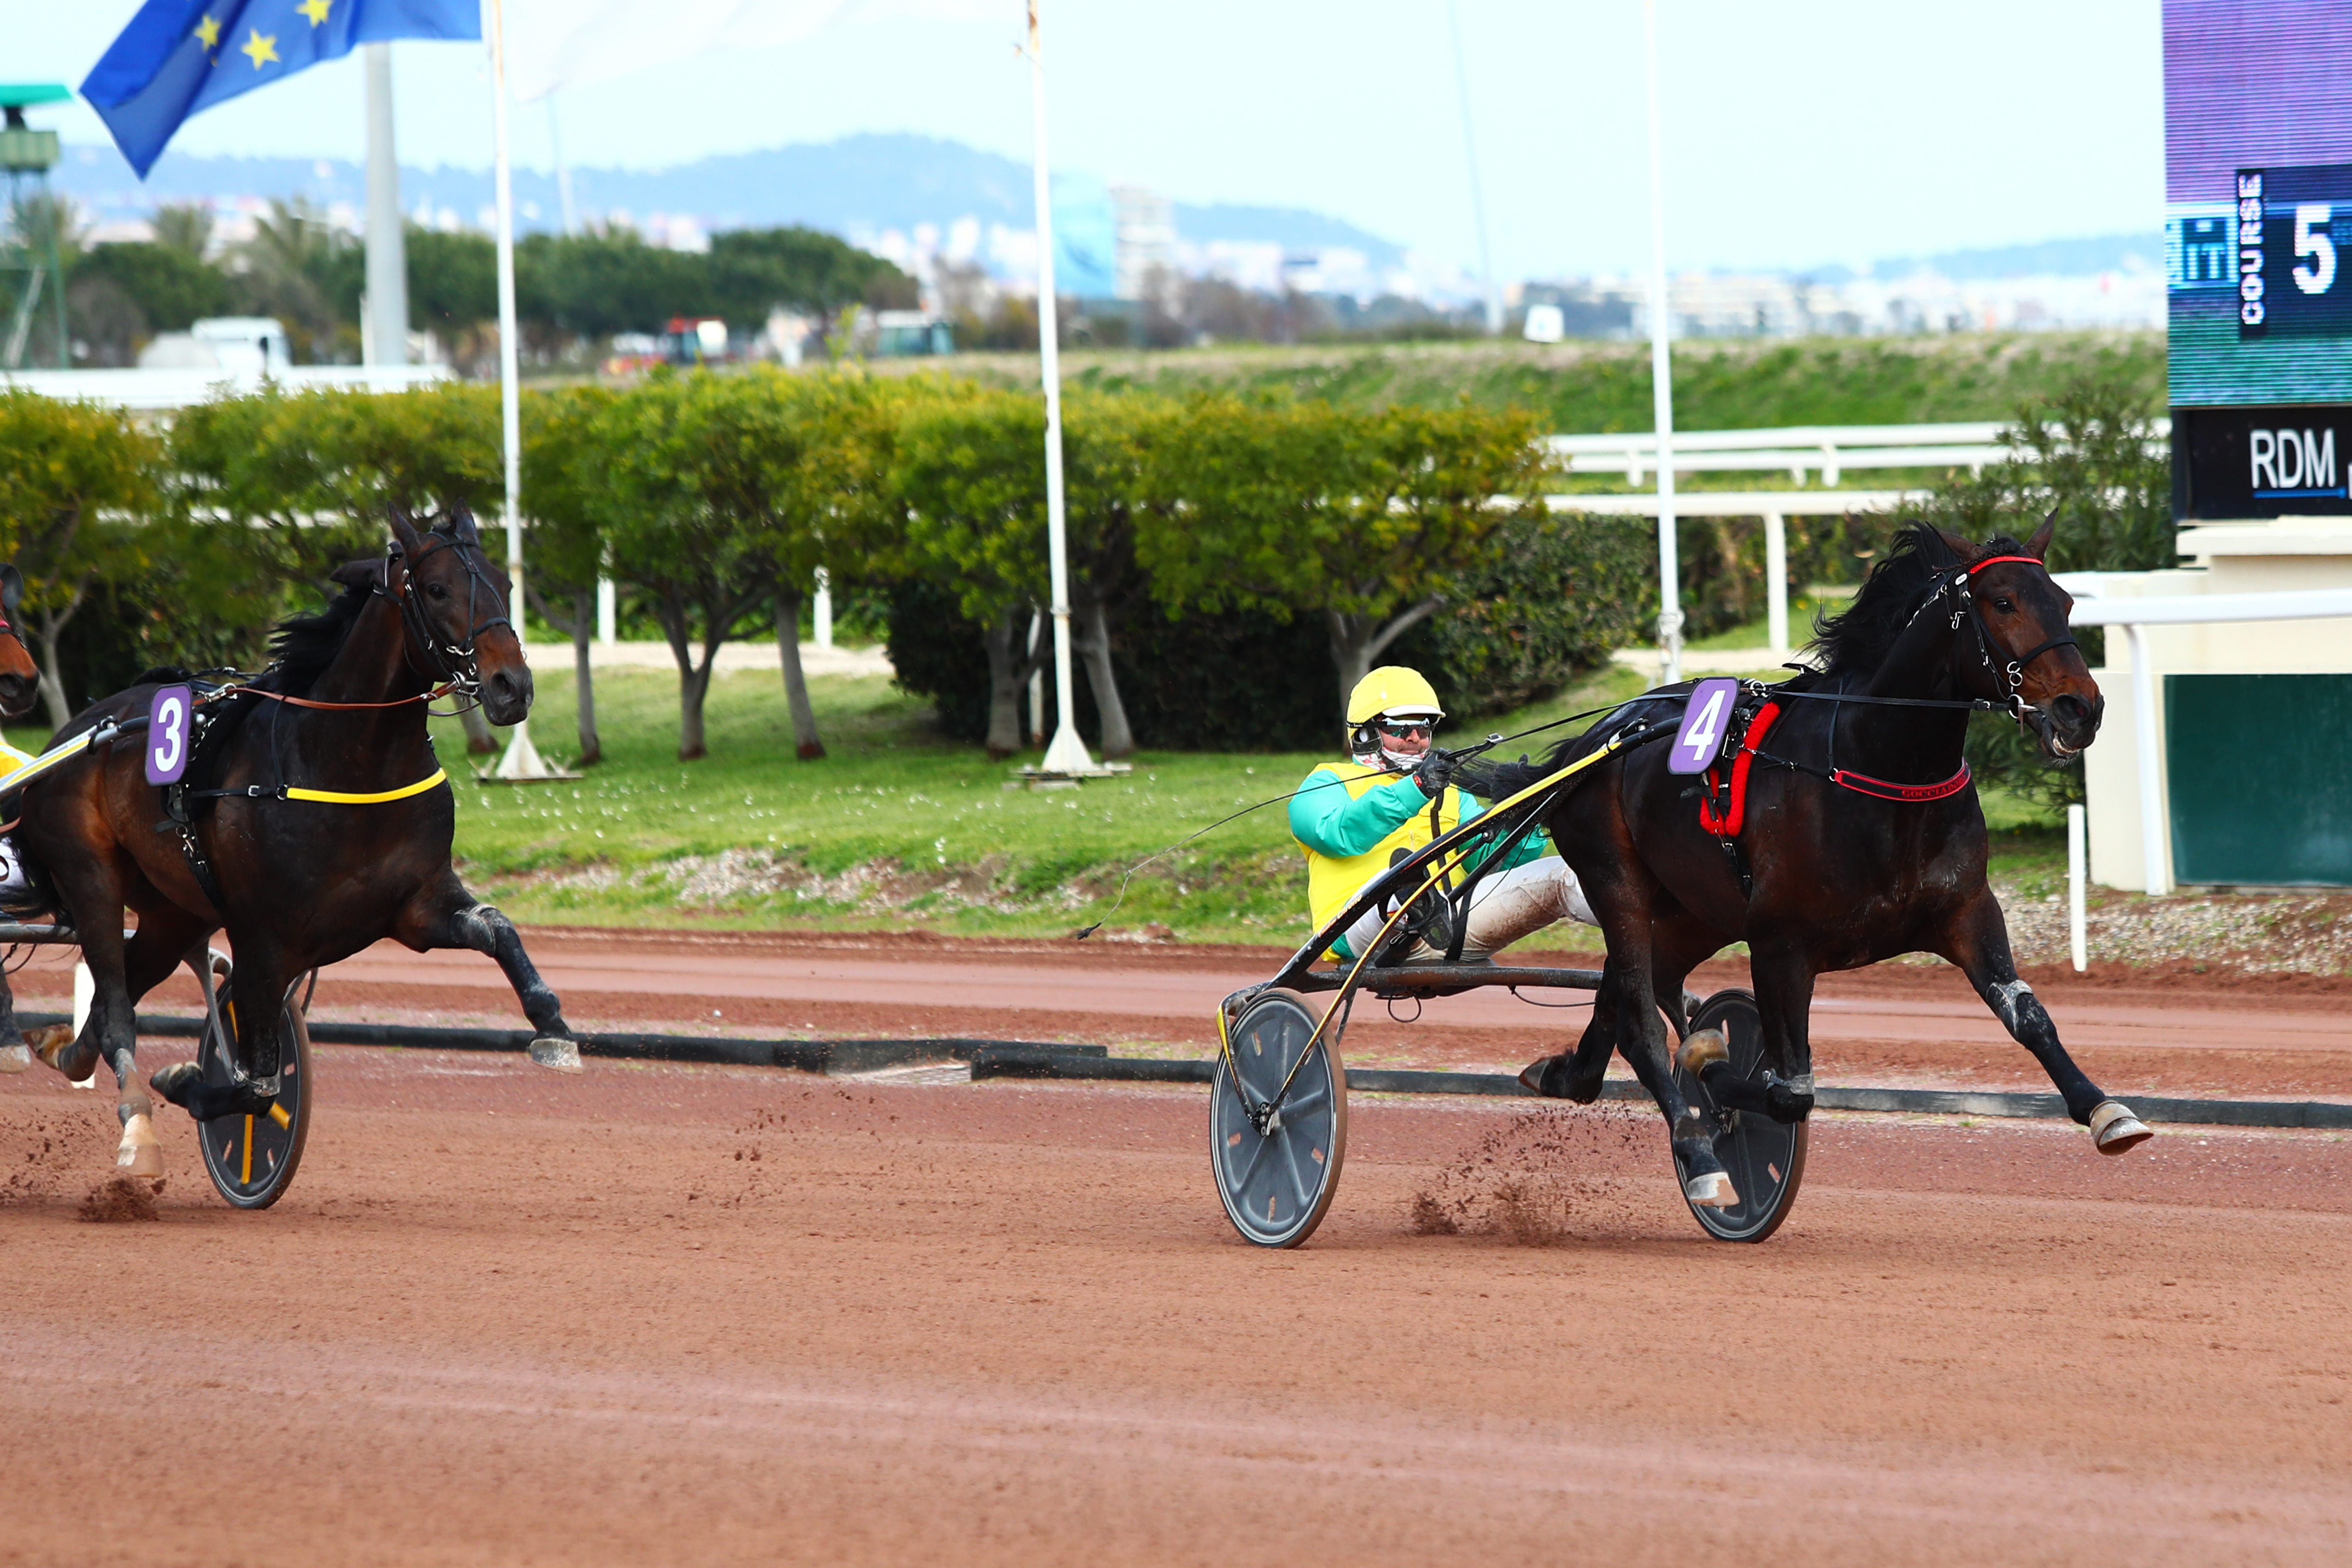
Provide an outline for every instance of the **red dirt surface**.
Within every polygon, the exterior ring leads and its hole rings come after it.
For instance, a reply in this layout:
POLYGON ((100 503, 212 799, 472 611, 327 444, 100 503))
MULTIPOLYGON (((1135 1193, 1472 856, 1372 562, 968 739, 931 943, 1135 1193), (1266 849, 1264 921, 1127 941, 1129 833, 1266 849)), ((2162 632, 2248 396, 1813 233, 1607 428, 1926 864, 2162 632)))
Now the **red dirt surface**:
MULTIPOLYGON (((537 928, 525 937, 576 1027, 865 1037, 922 1035, 1155 1045, 1203 1055, 1214 1046, 1213 1010, 1222 995, 1268 977, 1289 954, 1279 949, 940 939, 923 934, 646 932, 537 928)), ((2032 975, 2075 1058, 2111 1092, 2297 1098, 2352 1098, 2352 980, 2114 970, 2032 975)), ((1886 965, 1822 979, 1811 1017, 1817 1072, 1824 1083, 2046 1089, 2047 1079, 1948 966, 1886 965)), ((1496 990, 1428 1003, 1416 1022, 1396 1021, 1375 1001, 1359 1005, 1345 1041, 1347 1059, 1362 1064, 1517 1070, 1531 1058, 1572 1046, 1587 1016, 1576 993, 1538 996, 1569 1007, 1549 1011, 1496 990)), ((314 1005, 323 1016, 520 1026, 520 1010, 493 963, 473 952, 414 953, 386 942, 326 973, 314 1005)), ((14 981, 28 1005, 59 1007, 70 994, 69 953, 41 952, 14 981)), ((1713 963, 1692 980, 1696 990, 1747 984, 1745 963, 1713 963)), ((165 985, 149 1005, 191 1011, 197 996, 184 976, 165 985)), ((1512 953, 1512 962, 1599 966, 1597 954, 1512 953)))
POLYGON ((1755 1248, 1707 1242, 1675 1198, 1657 1123, 1624 1110, 1359 1097, 1340 1197, 1307 1249, 1267 1255, 1235 1239, 1209 1190, 1202 1091, 1001 1083, 922 1086, 596 1061, 570 1079, 505 1057, 321 1047, 309 1153, 287 1200, 265 1215, 232 1213, 208 1191, 184 1115, 158 1119, 172 1177, 152 1224, 82 1224, 114 1142, 109 1096, 73 1092, 47 1069, 0 1080, 0 1426, 17 1439, 0 1563, 2343 1563, 2352 1536, 2342 1457, 2352 1443, 2352 1143, 2323 1133, 2168 1133, 2126 1159, 2100 1159, 2076 1128, 1819 1118, 1805 1194, 1780 1236, 1755 1248), (1416 1234, 1415 1197, 1460 1199, 1461 1235, 1416 1234))

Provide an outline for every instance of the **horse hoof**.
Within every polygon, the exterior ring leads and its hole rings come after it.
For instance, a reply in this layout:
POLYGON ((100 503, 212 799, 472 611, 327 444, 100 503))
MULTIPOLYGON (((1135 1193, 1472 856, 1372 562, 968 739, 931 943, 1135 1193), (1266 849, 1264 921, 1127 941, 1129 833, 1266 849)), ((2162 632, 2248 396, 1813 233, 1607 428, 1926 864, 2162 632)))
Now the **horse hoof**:
POLYGON ((576 1074, 584 1070, 577 1041, 550 1037, 541 1037, 530 1043, 527 1054, 531 1061, 544 1068, 560 1072, 576 1074))
POLYGON ((141 1113, 131 1116, 124 1124, 116 1161, 118 1170, 134 1177, 161 1178, 165 1174, 162 1152, 149 1115, 141 1113))
POLYGON ((1684 1183, 1684 1194, 1689 1204, 1698 1206, 1728 1207, 1736 1205, 1739 1200, 1728 1174, 1719 1172, 1696 1173, 1684 1183))
POLYGON ((20 1043, 16 1045, 0 1047, 0 1074, 16 1074, 28 1070, 31 1064, 31 1054, 26 1045, 20 1043))
POLYGON ((65 1071, 62 1060, 64 1054, 76 1043, 76 1032, 69 1025, 57 1024, 40 1027, 26 1038, 30 1055, 37 1056, 44 1064, 65 1071))
POLYGON ((1528 1065, 1517 1077, 1517 1081, 1531 1094, 1542 1097, 1557 1097, 1558 1091, 1545 1088, 1546 1070, 1563 1061, 1558 1055, 1540 1058, 1528 1065))
POLYGON ((202 1070, 195 1063, 177 1063, 160 1068, 149 1077, 150 1089, 169 1102, 187 1110, 191 1096, 201 1081, 202 1070))
POLYGON ((2152 1130, 2138 1120, 2128 1108, 2110 1099, 2100 1103, 2091 1113, 2089 1127, 2100 1153, 2111 1155, 2121 1154, 2153 1137, 2152 1130))
POLYGON ((1728 1061, 1727 1041, 1721 1030, 1711 1029, 1694 1033, 1683 1042, 1676 1053, 1675 1063, 1677 1069, 1695 1078, 1701 1077, 1705 1068, 1711 1064, 1728 1061))

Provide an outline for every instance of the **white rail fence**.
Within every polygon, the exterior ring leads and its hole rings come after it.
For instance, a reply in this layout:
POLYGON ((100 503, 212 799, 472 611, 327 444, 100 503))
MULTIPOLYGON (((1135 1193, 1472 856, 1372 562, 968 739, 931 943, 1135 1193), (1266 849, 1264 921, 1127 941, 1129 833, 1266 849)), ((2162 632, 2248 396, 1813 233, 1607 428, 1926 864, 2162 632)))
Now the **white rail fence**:
MULTIPOLYGON (((1834 489, 1846 472, 1965 467, 1974 474, 2011 455, 2000 437, 2009 426, 2000 421, 1886 426, 1814 426, 1724 431, 1675 432, 1672 438, 1675 472, 1788 472, 1799 486, 1817 473, 1822 485, 1834 489)), ((1545 437, 1546 446, 1569 473, 1621 473, 1629 486, 1639 486, 1655 471, 1658 447, 1654 432, 1554 436, 1545 437)), ((2169 439, 2169 420, 2159 418, 2151 426, 2157 440, 2169 439)))

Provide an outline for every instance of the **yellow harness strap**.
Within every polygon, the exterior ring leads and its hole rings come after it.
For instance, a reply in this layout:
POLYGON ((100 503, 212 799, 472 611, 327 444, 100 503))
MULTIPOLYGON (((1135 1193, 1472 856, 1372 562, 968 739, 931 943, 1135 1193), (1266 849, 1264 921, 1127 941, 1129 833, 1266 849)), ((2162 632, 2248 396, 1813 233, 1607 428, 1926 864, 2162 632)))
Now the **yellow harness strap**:
POLYGON ((446 782, 446 769, 436 769, 433 774, 414 784, 387 791, 373 793, 352 793, 328 791, 289 786, 284 793, 287 799, 332 804, 359 805, 383 804, 421 795, 446 782))

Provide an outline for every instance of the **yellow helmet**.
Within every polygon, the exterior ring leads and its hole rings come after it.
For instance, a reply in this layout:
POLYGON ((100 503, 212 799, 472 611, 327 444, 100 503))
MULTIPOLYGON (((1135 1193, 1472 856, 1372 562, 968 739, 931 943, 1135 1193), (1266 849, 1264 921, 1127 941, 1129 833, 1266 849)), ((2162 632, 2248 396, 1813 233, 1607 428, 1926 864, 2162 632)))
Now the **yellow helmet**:
POLYGON ((1384 666, 1371 669, 1354 688, 1348 700, 1347 719, 1349 725, 1362 725, 1385 714, 1442 718, 1444 712, 1431 684, 1418 672, 1406 667, 1384 666))

